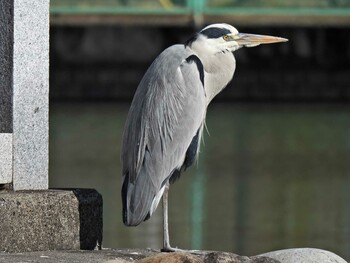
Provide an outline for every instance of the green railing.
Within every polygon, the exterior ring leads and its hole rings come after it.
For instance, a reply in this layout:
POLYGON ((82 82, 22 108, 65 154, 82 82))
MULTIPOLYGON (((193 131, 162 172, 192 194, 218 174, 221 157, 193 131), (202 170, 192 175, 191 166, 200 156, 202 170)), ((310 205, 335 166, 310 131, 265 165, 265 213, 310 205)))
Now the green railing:
POLYGON ((151 0, 146 1, 120 0, 102 0, 98 1, 88 0, 51 0, 51 14, 123 14, 127 15, 132 14, 152 14, 156 15, 169 14, 186 14, 192 12, 192 5, 191 1, 151 0))
POLYGON ((312 17, 319 19, 316 21, 322 22, 322 17, 326 18, 326 23, 330 18, 335 23, 340 16, 339 23, 343 22, 350 23, 350 0, 149 0, 145 1, 135 0, 51 0, 51 12, 52 16, 68 15, 96 15, 100 16, 109 15, 138 16, 169 16, 169 20, 173 16, 194 16, 208 17, 212 16, 217 17, 223 16, 227 18, 231 16, 237 18, 250 16, 271 17, 279 17, 280 20, 291 18, 305 17, 308 22, 312 17))

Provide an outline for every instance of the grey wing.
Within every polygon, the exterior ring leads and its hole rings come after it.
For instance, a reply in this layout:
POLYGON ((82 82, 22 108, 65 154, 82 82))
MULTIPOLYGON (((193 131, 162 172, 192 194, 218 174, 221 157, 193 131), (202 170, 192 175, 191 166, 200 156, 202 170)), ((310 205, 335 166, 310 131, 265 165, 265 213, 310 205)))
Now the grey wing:
POLYGON ((164 189, 165 184, 175 169, 179 169, 183 165, 187 151, 194 137, 200 133, 205 116, 206 109, 205 94, 203 86, 203 73, 199 69, 204 70, 199 59, 188 59, 188 54, 181 48, 177 47, 163 52, 151 66, 145 75, 138 88, 131 106, 124 131, 122 152, 123 176, 122 196, 123 202, 123 222, 128 225, 137 225, 149 217, 157 206, 164 189), (179 56, 179 51, 183 52, 182 56, 179 56))

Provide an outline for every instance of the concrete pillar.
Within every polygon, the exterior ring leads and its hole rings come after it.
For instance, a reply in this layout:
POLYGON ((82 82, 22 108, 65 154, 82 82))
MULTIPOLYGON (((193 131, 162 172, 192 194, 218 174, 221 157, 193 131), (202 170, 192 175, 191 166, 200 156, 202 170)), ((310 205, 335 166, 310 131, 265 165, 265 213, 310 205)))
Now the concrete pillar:
POLYGON ((49 69, 49 0, 0 0, 0 7, 0 92, 0 184, 13 183, 13 190, 48 189, 48 111, 49 69))
POLYGON ((49 69, 49 0, 0 0, 0 219, 0 230, 1 236, 0 251, 13 252, 18 252, 39 250, 80 249, 90 249, 101 248, 102 236, 102 197, 94 190, 75 189, 59 190, 48 190, 48 117, 49 69))

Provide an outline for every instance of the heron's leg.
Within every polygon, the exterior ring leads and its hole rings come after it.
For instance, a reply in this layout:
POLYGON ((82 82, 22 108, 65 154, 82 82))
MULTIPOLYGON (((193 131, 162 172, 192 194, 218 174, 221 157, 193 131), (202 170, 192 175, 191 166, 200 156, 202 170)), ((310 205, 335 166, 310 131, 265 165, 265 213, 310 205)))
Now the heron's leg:
POLYGON ((201 251, 195 250, 185 250, 171 247, 170 245, 168 221, 168 197, 169 185, 168 183, 165 187, 165 188, 162 199, 163 199, 163 248, 160 250, 163 252, 183 252, 198 253, 201 251))
POLYGON ((165 187, 165 188, 162 199, 163 199, 163 247, 162 251, 167 252, 173 252, 174 250, 170 245, 169 234, 168 215, 168 196, 169 186, 168 183, 165 187))
POLYGON ((163 252, 173 252, 177 251, 178 252, 183 251, 183 250, 176 248, 171 247, 170 244, 169 232, 168 217, 168 197, 169 185, 168 183, 165 187, 165 189, 163 195, 163 248, 160 250, 163 252))

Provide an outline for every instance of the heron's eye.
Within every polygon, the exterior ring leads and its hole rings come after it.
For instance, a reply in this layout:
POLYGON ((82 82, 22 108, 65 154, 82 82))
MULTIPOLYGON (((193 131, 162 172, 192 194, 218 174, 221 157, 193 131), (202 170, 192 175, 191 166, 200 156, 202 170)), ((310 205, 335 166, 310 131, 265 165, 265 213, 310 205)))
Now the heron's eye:
POLYGON ((226 35, 225 36, 224 34, 223 39, 226 41, 230 40, 230 36, 226 35))

